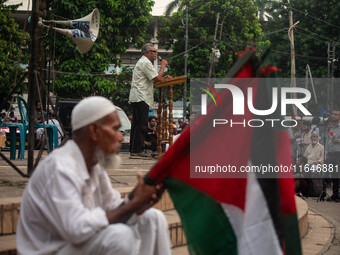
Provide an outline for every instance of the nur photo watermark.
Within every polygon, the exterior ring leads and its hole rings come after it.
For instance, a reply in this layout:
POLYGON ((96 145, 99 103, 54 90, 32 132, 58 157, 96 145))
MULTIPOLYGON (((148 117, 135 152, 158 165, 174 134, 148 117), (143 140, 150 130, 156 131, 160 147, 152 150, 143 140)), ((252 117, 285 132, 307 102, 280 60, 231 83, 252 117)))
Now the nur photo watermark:
POLYGON ((338 102, 333 99, 330 110, 330 99, 327 93, 327 84, 331 82, 334 86, 333 94, 337 95, 340 82, 334 79, 314 79, 312 86, 304 79, 296 79, 296 86, 292 87, 289 79, 261 78, 253 78, 245 79, 240 78, 236 79, 190 79, 190 125, 191 129, 190 136, 190 178, 246 178, 249 173, 254 173, 260 178, 292 177, 292 174, 298 175, 302 178, 336 178, 340 177, 338 165, 327 160, 328 155, 338 148, 331 148, 339 146, 339 157, 340 155, 340 130, 337 126, 340 120, 332 119, 332 110, 338 111, 338 102), (339 132, 339 145, 334 143, 331 134, 339 132), (297 160, 303 156, 309 160, 304 164, 297 160), (313 123, 313 131, 312 122, 318 119, 318 124, 313 123))

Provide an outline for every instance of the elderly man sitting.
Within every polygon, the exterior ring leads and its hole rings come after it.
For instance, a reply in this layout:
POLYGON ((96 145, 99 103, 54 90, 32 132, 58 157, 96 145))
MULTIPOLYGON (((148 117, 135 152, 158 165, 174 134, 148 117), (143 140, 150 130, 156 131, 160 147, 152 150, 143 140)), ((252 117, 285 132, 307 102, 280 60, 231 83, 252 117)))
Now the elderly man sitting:
POLYGON ((323 166, 324 160, 324 146, 319 143, 319 136, 317 132, 313 131, 311 135, 311 144, 308 145, 305 151, 304 157, 307 161, 302 164, 301 169, 305 172, 302 174, 298 174, 294 175, 295 179, 296 191, 300 194, 299 192, 306 196, 319 196, 323 189, 323 179, 320 177, 326 177, 319 174, 323 166))
POLYGON ((319 143, 319 136, 317 132, 313 131, 311 135, 311 144, 308 145, 305 151, 304 155, 307 159, 307 163, 311 165, 319 165, 323 164, 324 160, 324 146, 319 143))
POLYGON ((108 99, 101 97, 89 97, 79 102, 74 108, 71 121, 73 133, 73 140, 69 140, 65 145, 57 149, 39 164, 31 178, 24 192, 17 232, 17 249, 19 254, 106 254, 170 254, 170 243, 167 223, 163 214, 158 210, 150 208, 160 197, 163 189, 159 186, 149 186, 144 183, 142 176, 138 175, 138 183, 132 198, 124 202, 119 193, 112 188, 108 175, 104 169, 118 163, 120 144, 123 138, 119 129, 121 124, 115 106, 108 99))

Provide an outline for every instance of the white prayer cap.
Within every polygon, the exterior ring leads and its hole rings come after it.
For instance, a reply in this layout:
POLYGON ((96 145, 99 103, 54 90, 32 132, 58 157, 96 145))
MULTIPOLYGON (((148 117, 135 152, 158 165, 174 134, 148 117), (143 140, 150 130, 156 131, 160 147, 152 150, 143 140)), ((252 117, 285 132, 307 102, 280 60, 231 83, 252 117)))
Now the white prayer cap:
POLYGON ((74 131, 86 126, 101 119, 107 115, 111 113, 116 111, 116 108, 111 101, 106 98, 99 96, 92 96, 81 100, 74 108, 71 115, 71 119, 72 131, 74 131))

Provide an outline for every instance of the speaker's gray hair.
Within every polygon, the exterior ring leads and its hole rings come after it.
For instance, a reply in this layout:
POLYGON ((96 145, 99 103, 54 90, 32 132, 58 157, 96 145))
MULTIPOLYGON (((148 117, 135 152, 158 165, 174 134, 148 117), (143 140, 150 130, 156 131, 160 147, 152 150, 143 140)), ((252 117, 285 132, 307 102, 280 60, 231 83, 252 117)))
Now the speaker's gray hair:
POLYGON ((147 52, 145 51, 151 50, 152 46, 153 47, 155 46, 151 43, 149 43, 145 44, 142 48, 141 51, 143 55, 147 52))

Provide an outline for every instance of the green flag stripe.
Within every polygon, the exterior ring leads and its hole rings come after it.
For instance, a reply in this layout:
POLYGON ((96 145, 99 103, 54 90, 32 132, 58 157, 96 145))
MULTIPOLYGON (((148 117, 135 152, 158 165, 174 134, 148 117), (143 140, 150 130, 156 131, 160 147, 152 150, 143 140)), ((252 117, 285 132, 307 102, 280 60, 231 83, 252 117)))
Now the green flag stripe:
POLYGON ((189 250, 191 255, 218 255, 220 254, 237 255, 237 240, 233 229, 223 209, 218 202, 217 202, 205 193, 196 189, 191 186, 186 184, 175 178, 169 177, 165 179, 164 183, 169 192, 175 206, 181 218, 182 223, 186 236, 189 250))
POLYGON ((286 245, 285 243, 286 250, 286 254, 289 255, 299 255, 303 254, 301 252, 302 250, 301 246, 298 222, 297 218, 297 214, 290 214, 286 215, 283 215, 283 223, 284 221, 283 230, 285 235, 285 239, 286 245))

